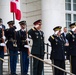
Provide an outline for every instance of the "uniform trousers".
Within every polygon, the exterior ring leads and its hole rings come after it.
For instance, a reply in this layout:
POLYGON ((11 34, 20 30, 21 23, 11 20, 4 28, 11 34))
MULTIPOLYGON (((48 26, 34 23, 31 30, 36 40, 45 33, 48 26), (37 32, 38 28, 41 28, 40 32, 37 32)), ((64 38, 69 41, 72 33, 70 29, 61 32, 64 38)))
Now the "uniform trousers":
POLYGON ((29 62, 28 51, 21 51, 20 54, 20 58, 21 70, 21 75, 27 75, 29 66, 29 62))
POLYGON ((10 64, 11 74, 13 74, 11 75, 16 74, 16 66, 17 62, 18 52, 17 50, 10 50, 9 48, 10 60, 10 64))
MULTIPOLYGON (((3 75, 3 62, 4 61, 0 60, 0 75, 3 75)), ((0 58, 4 58, 4 50, 2 46, 0 49, 0 58)))
POLYGON ((0 47, 0 58, 4 58, 4 48, 2 47, 0 47))
POLYGON ((76 75, 76 56, 70 56, 70 62, 71 72, 75 74, 76 75))
MULTIPOLYGON (((53 58, 52 62, 53 64, 63 69, 65 69, 65 60, 54 60, 53 58)), ((58 69, 53 67, 53 75, 64 75, 66 74, 62 71, 58 69)))
MULTIPOLYGON (((40 61, 34 58, 33 59, 33 75, 42 75, 43 67, 43 62, 40 61)), ((42 59, 44 59, 44 55, 39 55, 35 54, 37 55, 33 54, 36 56, 42 59)))

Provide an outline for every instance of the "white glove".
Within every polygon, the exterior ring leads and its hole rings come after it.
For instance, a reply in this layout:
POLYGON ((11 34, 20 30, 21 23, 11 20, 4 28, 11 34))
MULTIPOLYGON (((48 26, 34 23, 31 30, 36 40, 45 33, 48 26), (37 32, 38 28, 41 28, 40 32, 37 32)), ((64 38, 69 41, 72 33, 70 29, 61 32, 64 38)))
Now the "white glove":
POLYGON ((2 30, 2 26, 0 26, 0 27, 2 30))
POLYGON ((69 43, 65 43, 65 46, 69 46, 69 43))
POLYGON ((2 37, 5 41, 6 37, 5 36, 2 37))
POLYGON ((38 28, 39 26, 40 25, 36 25, 35 28, 38 28))
POLYGON ((30 39, 28 38, 25 40, 30 41, 30 39))
POLYGON ((76 27, 75 27, 71 30, 74 31, 75 31, 76 27))
POLYGON ((25 48, 29 48, 31 46, 27 45, 24 45, 25 48))
POLYGON ((57 35, 59 31, 57 31, 53 34, 56 34, 57 35))
POLYGON ((0 46, 6 46, 5 43, 0 43, 0 46))

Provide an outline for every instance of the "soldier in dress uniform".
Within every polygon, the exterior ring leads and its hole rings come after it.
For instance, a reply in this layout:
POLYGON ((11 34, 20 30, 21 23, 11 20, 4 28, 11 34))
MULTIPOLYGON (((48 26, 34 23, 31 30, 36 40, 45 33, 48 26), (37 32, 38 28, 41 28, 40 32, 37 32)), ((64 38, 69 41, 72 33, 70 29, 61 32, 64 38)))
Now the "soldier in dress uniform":
POLYGON ((20 52, 20 56, 21 66, 21 75, 29 75, 27 74, 28 72, 29 63, 29 59, 28 54, 29 56, 28 52, 29 48, 28 50, 28 45, 27 40, 28 42, 27 37, 26 25, 26 21, 21 21, 19 22, 21 29, 17 32, 18 40, 18 47, 20 52))
POLYGON ((1 18, 0 19, 0 57, 3 58, 4 58, 4 47, 5 45, 2 41, 3 38, 5 41, 5 36, 2 36, 2 28, 4 32, 5 26, 4 27, 3 22, 1 18))
POLYGON ((70 31, 66 36, 67 40, 68 38, 69 46, 69 51, 70 59, 71 71, 73 73, 76 75, 76 23, 73 23, 69 25, 69 26, 71 30, 70 31))
POLYGON ((16 35, 17 37, 15 29, 17 28, 14 26, 14 21, 11 21, 7 22, 7 23, 9 27, 10 28, 5 30, 5 34, 7 42, 7 44, 6 44, 9 51, 10 57, 10 65, 11 75, 17 75, 16 72, 16 67, 18 54, 17 42, 17 38, 16 35))
MULTIPOLYGON (((31 54, 35 55, 35 56, 40 58, 43 59, 44 59, 44 35, 43 31, 39 30, 41 29, 41 24, 42 26, 41 20, 38 20, 33 23, 34 25, 35 26, 28 31, 29 38, 31 38, 33 42, 31 53, 31 54)), ((33 75, 42 75, 43 66, 43 62, 40 61, 34 58, 33 59, 33 75)))
MULTIPOLYGON (((52 49, 50 59, 51 59, 53 64, 61 68, 65 69, 65 61, 64 48, 64 41, 62 36, 61 35, 61 28, 63 27, 59 26, 57 26, 52 30, 54 30, 54 34, 53 35, 48 38, 50 39, 48 39, 51 44, 52 49)), ((64 72, 59 70, 60 69, 57 69, 53 67, 53 75, 64 75, 64 72)))
POLYGON ((69 44, 67 39, 66 38, 67 32, 67 28, 65 26, 63 29, 63 33, 60 35, 62 35, 65 42, 64 47, 65 55, 65 59, 68 60, 69 58, 68 52, 69 48, 69 44))
POLYGON ((5 41, 5 37, 4 33, 5 25, 4 27, 3 22, 1 18, 0 17, 0 75, 3 75, 3 61, 1 59, 5 58, 4 57, 4 53, 5 41))

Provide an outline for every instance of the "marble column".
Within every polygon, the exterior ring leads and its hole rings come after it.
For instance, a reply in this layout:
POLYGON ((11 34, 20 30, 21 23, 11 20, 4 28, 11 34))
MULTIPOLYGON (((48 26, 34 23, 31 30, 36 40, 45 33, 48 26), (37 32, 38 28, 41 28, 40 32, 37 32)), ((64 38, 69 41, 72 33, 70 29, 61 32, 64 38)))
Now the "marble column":
POLYGON ((63 28, 65 25, 65 0, 42 0, 42 21, 43 25, 42 28, 45 34, 45 42, 48 42, 48 37, 51 36, 54 32, 53 33, 53 28, 58 25, 62 26, 63 28))

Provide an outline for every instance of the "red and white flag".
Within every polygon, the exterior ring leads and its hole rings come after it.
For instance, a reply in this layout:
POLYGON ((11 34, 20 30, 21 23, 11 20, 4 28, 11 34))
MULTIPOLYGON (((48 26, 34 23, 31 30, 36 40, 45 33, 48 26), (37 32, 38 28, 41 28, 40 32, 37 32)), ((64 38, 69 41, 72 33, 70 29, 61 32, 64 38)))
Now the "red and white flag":
POLYGON ((10 12, 15 13, 16 12, 17 4, 16 6, 16 1, 15 0, 11 0, 10 3, 10 12))
POLYGON ((21 19, 21 15, 20 4, 20 0, 16 0, 16 3, 17 7, 15 15, 17 20, 20 20, 21 19))
POLYGON ((21 19, 21 15, 20 6, 20 0, 11 0, 10 3, 10 12, 15 13, 15 16, 17 20, 20 20, 21 19))

